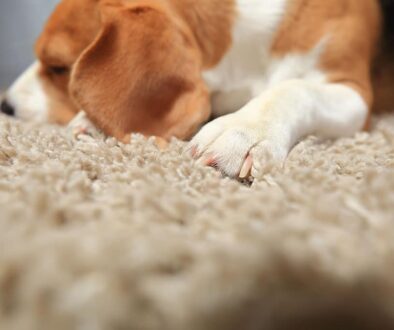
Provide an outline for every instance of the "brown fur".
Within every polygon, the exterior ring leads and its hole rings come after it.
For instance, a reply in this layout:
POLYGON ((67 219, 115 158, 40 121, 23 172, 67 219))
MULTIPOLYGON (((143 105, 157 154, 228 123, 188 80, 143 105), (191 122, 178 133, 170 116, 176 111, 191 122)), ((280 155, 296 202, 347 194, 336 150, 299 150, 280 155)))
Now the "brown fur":
POLYGON ((62 124, 67 124, 75 115, 79 111, 78 107, 70 97, 68 89, 70 75, 73 65, 82 52, 97 34, 100 27, 100 20, 97 8, 98 0, 68 0, 60 2, 46 24, 43 31, 37 41, 35 46, 36 54, 42 65, 40 76, 43 82, 43 86, 51 101, 49 108, 49 121, 62 124), (64 73, 60 74, 56 74, 51 71, 53 67, 61 67, 66 69, 64 73))
POLYGON ((374 65, 373 84, 375 100, 374 104, 373 111, 377 112, 392 111, 394 107, 394 45, 384 45, 381 50, 374 65))
POLYGON ((231 44, 231 28, 235 15, 234 0, 203 0, 197 4, 190 0, 185 7, 185 1, 177 0, 160 1, 150 0, 133 1, 113 0, 63 0, 52 15, 36 45, 37 55, 43 65, 42 76, 45 81, 52 82, 52 88, 47 90, 53 99, 60 100, 65 106, 60 110, 59 105, 51 108, 50 116, 53 121, 63 123, 71 118, 81 107, 86 112, 92 121, 107 133, 123 140, 128 138, 130 132, 138 132, 148 135, 158 135, 168 138, 173 135, 182 138, 189 137, 210 115, 209 95, 200 75, 203 68, 211 67, 218 63, 231 44), (67 67, 69 71, 59 76, 51 74, 51 67, 67 67), (223 10, 216 11, 220 4, 223 10), (74 95, 71 101, 70 88, 74 95))
MULTIPOLYGON (((230 46, 236 10, 234 0, 127 0, 63 0, 53 14, 37 43, 37 54, 43 65, 43 73, 47 82, 52 82, 51 93, 66 106, 52 108, 51 117, 58 122, 65 122, 81 108, 87 112, 92 121, 107 133, 124 140, 134 131, 149 135, 188 137, 210 115, 208 92, 200 76, 202 70, 216 66, 230 46), (70 70, 58 78, 50 72, 52 66, 65 66, 70 70), (69 88, 74 96, 71 100, 69 88)), ((307 52, 324 37, 328 36, 320 64, 321 70, 325 72, 330 82, 346 84, 358 91, 370 106, 373 101, 370 67, 377 48, 381 19, 377 0, 294 0, 289 3, 288 12, 279 29, 272 47, 273 55, 280 56, 293 52, 307 52)), ((391 89, 379 89, 378 96, 385 90, 390 94, 391 89)), ((388 78, 379 80, 386 82, 388 78)))
POLYGON ((49 99, 48 109, 49 107, 48 119, 50 122, 59 124, 64 125, 71 121, 76 114, 77 114, 78 110, 74 103, 69 96, 68 90, 68 86, 69 74, 67 73, 63 75, 58 76, 53 74, 43 67, 42 66, 39 73, 43 88, 46 94, 50 96, 49 99))
POLYGON ((370 0, 332 0, 328 1, 316 0, 294 0, 282 25, 272 49, 275 55, 280 56, 290 52, 307 52, 326 36, 326 45, 320 61, 320 68, 327 74, 329 82, 346 84, 358 91, 370 107, 372 106, 373 96, 371 81, 371 67, 378 45, 381 27, 381 17, 378 2, 370 0))
POLYGON ((210 115, 209 94, 201 78, 202 56, 187 25, 171 13, 171 9, 155 1, 144 0, 137 3, 120 4, 112 2, 103 4, 101 8, 103 27, 95 42, 85 51, 76 64, 70 86, 73 95, 92 121, 106 133, 122 139, 131 132, 138 132, 148 135, 154 135, 168 138, 172 136, 184 138, 193 133, 197 126, 206 120, 210 115))
POLYGON ((217 65, 231 45, 232 41, 232 29, 236 15, 235 0, 170 0, 170 2, 178 11, 183 19, 190 27, 195 37, 203 57, 203 68, 207 69, 217 65))

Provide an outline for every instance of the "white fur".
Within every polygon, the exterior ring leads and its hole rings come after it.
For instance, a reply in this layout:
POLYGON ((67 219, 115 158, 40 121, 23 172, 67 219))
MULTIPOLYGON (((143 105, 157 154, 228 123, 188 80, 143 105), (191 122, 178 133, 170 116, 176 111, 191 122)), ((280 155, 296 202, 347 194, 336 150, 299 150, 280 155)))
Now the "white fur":
POLYGON ((84 111, 80 111, 72 120, 67 126, 69 132, 73 138, 77 139, 77 140, 82 138, 88 136, 96 138, 102 136, 102 132, 97 129, 94 125, 88 118, 86 113, 84 111))
POLYGON ((34 121, 47 121, 48 113, 48 97, 44 89, 41 81, 39 75, 40 63, 35 62, 20 76, 10 88, 6 95, 7 101, 15 108, 16 114, 15 112, 16 117, 34 121))
MULTIPOLYGON (((352 89, 340 84, 316 83, 303 79, 285 80, 253 99, 239 111, 219 118, 206 125, 191 142, 195 147, 199 156, 212 159, 217 166, 227 175, 234 176, 238 175, 246 158, 249 154, 254 155, 255 150, 266 153, 276 162, 283 162, 294 144, 301 138, 309 134, 315 133, 325 137, 335 137, 351 135, 361 129, 365 121, 368 110, 367 106, 359 94, 352 89)), ((253 160, 258 161, 255 156, 253 160)))
POLYGON ((271 61, 269 50, 276 32, 281 21, 286 12, 287 0, 237 0, 237 20, 234 27, 233 34, 233 41, 232 46, 218 66, 211 70, 204 72, 203 76, 208 86, 212 92, 212 102, 214 114, 219 115, 236 111, 254 97, 258 95, 261 91, 259 87, 271 61))
POLYGON ((366 119, 368 109, 367 105, 358 93, 345 85, 328 83, 325 75, 318 67, 319 58, 324 51, 327 38, 323 38, 310 52, 301 54, 288 54, 279 58, 273 58, 270 54, 272 39, 286 8, 287 0, 238 0, 240 14, 235 28, 232 48, 217 68, 203 74, 205 79, 212 92, 212 102, 215 115, 227 114, 206 125, 191 142, 195 155, 205 163, 213 163, 228 176, 237 176, 243 171, 247 157, 252 155, 254 171, 264 154, 280 163, 284 161, 293 145, 304 136, 315 133, 325 137, 337 137, 351 135, 361 129, 366 119))

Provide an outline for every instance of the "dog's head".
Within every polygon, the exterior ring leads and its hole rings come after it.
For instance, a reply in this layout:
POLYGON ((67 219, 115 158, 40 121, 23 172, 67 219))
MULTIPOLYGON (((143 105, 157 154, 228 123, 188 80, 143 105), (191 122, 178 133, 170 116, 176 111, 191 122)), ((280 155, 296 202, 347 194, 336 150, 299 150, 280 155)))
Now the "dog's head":
POLYGON ((2 111, 24 119, 42 120, 65 124, 73 118, 78 111, 84 110, 92 121, 107 134, 123 139, 133 132, 160 136, 166 138, 173 136, 184 138, 190 136, 209 115, 209 94, 201 77, 202 57, 193 35, 186 22, 182 20, 175 10, 162 2, 151 0, 63 0, 52 14, 36 44, 35 48, 38 61, 27 70, 14 84, 7 93, 6 100, 2 105, 2 111))

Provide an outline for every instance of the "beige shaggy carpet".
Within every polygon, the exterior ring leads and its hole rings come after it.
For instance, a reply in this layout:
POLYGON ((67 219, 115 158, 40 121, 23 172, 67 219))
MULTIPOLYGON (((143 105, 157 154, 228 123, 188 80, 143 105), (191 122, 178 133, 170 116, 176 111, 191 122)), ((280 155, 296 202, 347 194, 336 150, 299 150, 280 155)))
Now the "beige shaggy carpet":
POLYGON ((360 133, 356 137, 324 142, 312 137, 301 143, 292 151, 284 169, 273 169, 249 186, 221 177, 215 170, 198 165, 182 152, 184 144, 175 140, 167 151, 159 152, 153 143, 137 136, 130 145, 117 144, 113 139, 85 139, 74 142, 63 128, 23 123, 0 117, 0 329, 5 330, 130 330, 223 330, 251 330, 394 329, 394 115, 376 117, 371 134, 360 133))

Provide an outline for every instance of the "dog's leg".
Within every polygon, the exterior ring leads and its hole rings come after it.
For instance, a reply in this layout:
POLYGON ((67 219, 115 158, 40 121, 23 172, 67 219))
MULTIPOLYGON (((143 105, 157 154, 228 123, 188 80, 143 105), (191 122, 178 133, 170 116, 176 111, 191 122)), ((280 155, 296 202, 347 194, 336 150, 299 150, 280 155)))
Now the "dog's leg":
POLYGON ((267 162, 269 158, 276 163, 283 163, 294 144, 306 135, 315 134, 325 137, 339 137, 352 135, 364 126, 368 113, 368 105, 356 91, 344 84, 316 83, 298 79, 282 82, 251 101, 239 111, 219 118, 207 124, 194 138, 191 142, 190 147, 195 158, 200 158, 204 164, 214 166, 230 177, 245 177, 251 172, 253 176, 264 170, 261 166, 263 162, 267 162))

